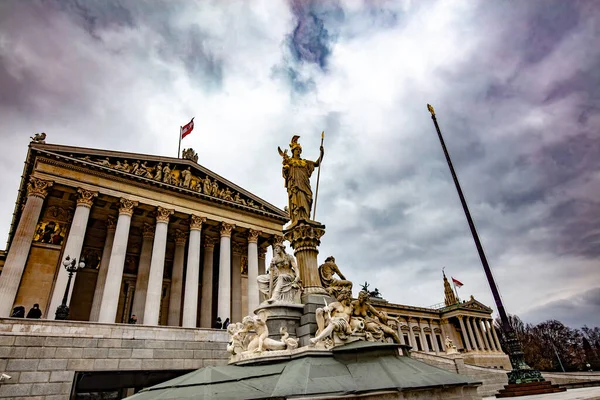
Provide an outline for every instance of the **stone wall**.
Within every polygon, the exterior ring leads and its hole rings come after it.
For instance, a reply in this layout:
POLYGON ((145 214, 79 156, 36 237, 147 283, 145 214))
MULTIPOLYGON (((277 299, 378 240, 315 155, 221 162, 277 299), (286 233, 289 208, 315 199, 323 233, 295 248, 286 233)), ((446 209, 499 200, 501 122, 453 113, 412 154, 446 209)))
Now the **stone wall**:
POLYGON ((228 336, 224 330, 182 328, 178 327, 151 327, 121 324, 107 324, 67 321, 36 320, 3 318, 0 322, 0 373, 9 374, 13 378, 0 384, 0 398, 59 399, 68 400, 71 392, 75 373, 80 371, 187 370, 216 365, 226 365, 228 358, 226 351, 228 336))
POLYGON ((554 384, 560 384, 558 385, 567 384, 579 383, 594 382, 600 382, 600 372, 568 372, 564 373, 556 372, 542 372, 543 377, 547 380, 549 380, 554 384))
POLYGON ((478 394, 483 397, 494 395, 508 383, 507 370, 477 366, 466 364, 462 355, 448 355, 444 356, 429 354, 421 352, 411 352, 412 357, 431 365, 463 375, 469 376, 477 381, 481 381, 482 385, 477 390, 478 394))

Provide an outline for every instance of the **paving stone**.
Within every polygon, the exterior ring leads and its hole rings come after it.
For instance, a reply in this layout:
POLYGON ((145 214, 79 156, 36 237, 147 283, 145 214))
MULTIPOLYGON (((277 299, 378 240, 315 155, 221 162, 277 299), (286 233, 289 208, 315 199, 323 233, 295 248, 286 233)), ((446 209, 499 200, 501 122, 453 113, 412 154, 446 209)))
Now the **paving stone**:
POLYGON ((93 369, 94 363, 94 359, 68 359, 67 369, 71 370, 80 371, 88 371, 93 369))
POLYGON ((63 370, 67 368, 67 365, 69 360, 65 359, 41 359, 43 360, 39 360, 39 364, 37 369, 41 371, 58 370, 63 370))
POLYGON ((56 348, 54 347, 27 347, 26 350, 25 358, 54 358, 55 356, 56 348))
POLYGON ((212 350, 194 350, 194 358, 197 359, 206 359, 211 358, 212 354, 212 350))
POLYGON ((164 361, 166 360, 150 359, 142 359, 141 368, 141 369, 146 370, 155 370, 164 369, 164 361))
POLYGON ((6 397, 13 398, 19 396, 27 396, 31 391, 33 384, 28 384, 10 385, 2 384, 0 387, 0 397, 6 397))
POLYGON ((145 340, 133 339, 123 339, 120 347, 125 348, 130 348, 134 349, 138 348, 145 348, 145 340))
POLYGON ((184 360, 180 359, 165 359, 164 361, 163 368, 166 369, 185 369, 184 364, 184 360))
POLYGON ((185 342, 184 345, 184 349, 201 350, 205 349, 205 343, 201 342, 185 342))
POLYGON ((162 349, 166 348, 165 347, 165 341, 149 340, 145 340, 145 348, 162 349))
POLYGON ((0 346, 10 346, 14 344, 15 340, 15 336, 4 335, 0 335, 0 346))
POLYGON ((13 348, 13 347, 6 346, 2 346, 1 348, 0 346, 0 358, 4 358, 5 359, 9 357, 13 348))
POLYGON ((60 347, 56 349, 55 356, 57 358, 82 358, 83 353, 83 349, 81 348, 60 348, 60 347))
POLYGON ((72 382, 74 378, 74 371, 52 371, 50 377, 50 382, 72 382))
POLYGON ((28 348, 26 347, 12 347, 8 358, 26 358, 26 356, 28 348))
POLYGON ((67 337, 57 337, 49 336, 45 338, 44 346, 51 347, 73 347, 72 344, 73 338, 67 337))
POLYGON ((103 358, 107 358, 109 350, 108 348, 84 348, 83 351, 82 358, 92 358, 96 359, 103 358))
POLYGON ((30 383, 49 382, 50 372, 42 372, 36 371, 38 372, 21 372, 19 379, 19 383, 30 383))
POLYGON ((7 370, 10 371, 34 371, 37 369, 39 360, 35 359, 12 359, 8 361, 7 370))
POLYGON ((119 359, 97 359, 95 360, 94 361, 94 365, 93 369, 96 370, 113 370, 118 368, 119 359))
POLYGON ((154 349, 154 358, 172 359, 193 358, 194 356, 194 350, 172 350, 154 349))
POLYGON ((189 369, 198 369, 203 367, 203 361, 202 359, 198 359, 192 360, 187 359, 185 360, 184 361, 184 368, 189 369))
POLYGON ((49 395, 64 394, 64 389, 63 391, 64 383, 44 383, 42 384, 34 384, 31 389, 31 395, 49 395))
POLYGON ((164 344, 165 345, 164 348, 167 349, 184 349, 185 347, 185 343, 187 342, 179 341, 165 341, 164 344))
POLYGON ((154 349, 133 349, 132 351, 131 358, 135 359, 138 358, 153 358, 154 356, 154 349))
POLYGON ((120 359, 119 362, 119 369, 141 369, 142 361, 141 359, 120 359))
POLYGON ((14 345, 17 346, 35 346, 39 347, 44 345, 45 337, 41 336, 19 336, 17 337, 16 337, 14 345))
POLYGON ((109 358, 130 358, 132 353, 132 349, 120 348, 109 348, 108 357, 109 358))
POLYGON ((116 339, 112 338, 114 339, 98 339, 98 346, 96 346, 100 348, 103 347, 114 348, 118 348, 122 347, 122 339, 116 339))

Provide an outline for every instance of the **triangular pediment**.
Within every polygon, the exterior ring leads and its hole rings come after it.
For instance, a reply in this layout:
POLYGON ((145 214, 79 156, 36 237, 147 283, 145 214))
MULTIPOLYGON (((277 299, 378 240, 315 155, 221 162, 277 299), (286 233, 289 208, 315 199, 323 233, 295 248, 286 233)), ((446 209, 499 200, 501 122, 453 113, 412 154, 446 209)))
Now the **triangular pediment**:
POLYGON ((205 201, 213 202, 276 218, 286 223, 288 218, 287 213, 197 163, 197 156, 191 150, 186 152, 187 159, 181 159, 132 153, 45 144, 32 144, 32 149, 40 154, 74 165, 91 169, 141 183, 166 189, 197 197, 205 201))
POLYGON ((474 299, 472 299, 462 304, 461 304, 460 308, 463 309, 479 311, 492 312, 493 310, 485 305, 474 299))

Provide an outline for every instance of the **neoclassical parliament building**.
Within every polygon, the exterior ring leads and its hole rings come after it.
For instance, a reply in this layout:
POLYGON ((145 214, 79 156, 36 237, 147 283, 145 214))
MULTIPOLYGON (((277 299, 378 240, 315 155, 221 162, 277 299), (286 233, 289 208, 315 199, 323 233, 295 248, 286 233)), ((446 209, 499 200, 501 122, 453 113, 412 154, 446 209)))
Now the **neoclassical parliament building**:
MULTIPOLYGON (((36 139, 29 145, 5 251, 0 252, 0 371, 13 377, 0 385, 0 397, 29 396, 77 398, 78 394, 116 391, 123 394, 202 366, 226 364, 227 334, 215 327, 216 319, 240 321, 264 300, 258 290, 257 277, 265 272, 265 256, 273 244, 283 241, 283 227, 289 220, 288 213, 199 164, 193 149, 185 150, 182 158, 176 158, 48 144, 36 139), (38 303, 43 315, 40 319, 10 317, 17 306, 29 308, 38 303), (64 265, 67 256, 86 265, 74 273, 72 282, 64 265), (69 310, 68 320, 56 320, 56 311, 65 299, 69 310), (119 379, 99 379, 98 375, 118 372, 119 379)), ((439 295, 446 298, 441 308, 426 308, 392 304, 382 299, 373 299, 373 305, 398 319, 399 337, 415 351, 444 357, 446 338, 451 339, 466 363, 491 368, 511 368, 507 356, 503 353, 492 322, 491 309, 476 300, 461 301, 455 297, 445 277, 439 295)))

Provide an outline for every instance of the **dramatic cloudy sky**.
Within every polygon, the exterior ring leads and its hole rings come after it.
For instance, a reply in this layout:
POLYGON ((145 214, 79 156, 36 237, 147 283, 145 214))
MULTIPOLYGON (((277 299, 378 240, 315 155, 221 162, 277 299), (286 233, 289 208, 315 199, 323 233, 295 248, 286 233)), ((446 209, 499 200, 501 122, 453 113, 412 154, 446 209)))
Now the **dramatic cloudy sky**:
POLYGON ((356 283, 368 281, 391 302, 427 306, 443 301, 441 268, 465 283, 459 294, 466 299, 471 294, 488 305, 494 304, 426 106, 433 103, 508 311, 534 323, 553 317, 573 326, 600 325, 600 63, 600 4, 596 1, 283 1, 163 1, 5 0, 0 2, 0 129, 2 153, 0 160, 0 232, 7 234, 29 138, 35 132, 47 131, 49 143, 176 156, 179 126, 195 116, 196 130, 182 144, 198 150, 200 163, 282 208, 287 203, 276 146, 287 146, 292 135, 299 133, 306 157, 316 159, 322 129, 326 134, 317 216, 327 227, 319 260, 333 254, 345 275, 356 283))

